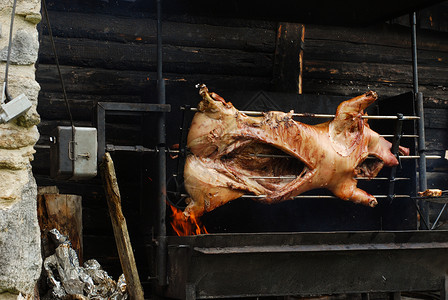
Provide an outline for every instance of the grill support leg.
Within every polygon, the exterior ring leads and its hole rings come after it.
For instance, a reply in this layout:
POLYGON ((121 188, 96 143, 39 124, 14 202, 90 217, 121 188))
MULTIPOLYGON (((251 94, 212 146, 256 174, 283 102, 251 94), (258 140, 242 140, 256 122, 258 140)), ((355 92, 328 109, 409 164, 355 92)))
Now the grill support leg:
POLYGON ((195 300, 196 298, 196 286, 193 284, 187 284, 186 287, 186 295, 185 299, 188 300, 195 300))

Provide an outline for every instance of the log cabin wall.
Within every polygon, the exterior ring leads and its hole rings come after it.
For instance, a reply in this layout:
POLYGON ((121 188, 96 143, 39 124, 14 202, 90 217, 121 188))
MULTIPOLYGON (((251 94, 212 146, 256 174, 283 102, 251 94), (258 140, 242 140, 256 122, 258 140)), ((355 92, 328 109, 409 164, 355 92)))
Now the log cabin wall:
MULTIPOLYGON (((156 103, 156 31, 155 8, 146 7, 141 1, 48 1, 49 13, 60 64, 76 126, 95 126, 95 111, 98 102, 143 102, 156 103)), ((278 47, 281 43, 281 24, 265 21, 225 20, 176 15, 164 15, 163 32, 164 70, 167 103, 182 103, 195 105, 199 99, 194 85, 202 81, 224 97, 235 90, 294 91, 294 84, 280 86, 286 80, 297 80, 280 78, 285 74, 296 74, 296 63, 286 63, 279 69, 279 54, 278 47)), ((303 93, 354 96, 371 89, 377 91, 382 98, 412 91, 411 39, 408 18, 404 17, 368 27, 354 28, 306 25, 303 76, 303 93)), ((116 278, 121 272, 101 181, 97 179, 81 182, 67 182, 51 180, 49 176, 49 137, 56 126, 69 124, 46 24, 42 21, 40 31, 40 49, 36 77, 41 86, 38 110, 42 119, 39 129, 41 134, 33 166, 38 185, 58 185, 61 193, 80 194, 83 198, 84 259, 95 258, 116 278)), ((425 97, 425 123, 428 154, 444 155, 448 145, 448 44, 448 1, 419 13, 418 50, 420 89, 425 97)), ((153 210, 150 191, 156 187, 153 158, 134 153, 114 155, 123 204, 140 272, 145 276, 149 275, 146 243, 151 240, 151 220, 153 210)), ((154 146, 155 141, 150 129, 156 126, 151 116, 112 116, 107 119, 107 131, 108 142, 124 145, 137 145, 154 146)), ((446 160, 428 161, 428 187, 448 189, 448 164, 446 160)), ((173 107, 174 114, 168 116, 168 144, 178 142, 179 113, 178 107, 173 107)))

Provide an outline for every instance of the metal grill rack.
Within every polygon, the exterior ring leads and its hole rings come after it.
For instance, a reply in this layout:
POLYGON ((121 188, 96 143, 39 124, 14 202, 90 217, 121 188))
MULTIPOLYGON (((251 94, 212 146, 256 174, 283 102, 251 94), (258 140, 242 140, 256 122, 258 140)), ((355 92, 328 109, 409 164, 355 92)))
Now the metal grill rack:
MULTIPOLYGON (((420 121, 420 116, 404 115, 399 113, 396 115, 369 115, 363 116, 364 119, 377 120, 391 120, 395 121, 395 127, 394 134, 382 134, 381 136, 385 138, 392 138, 392 151, 399 161, 406 160, 420 160, 422 156, 416 155, 402 156, 398 154, 398 147, 403 139, 418 139, 420 135, 414 134, 403 134, 403 121, 420 121)), ((411 198, 413 194, 409 193, 405 195, 395 195, 395 183, 398 181, 411 180, 411 177, 396 177, 397 167, 392 167, 388 177, 378 177, 371 179, 375 181, 384 181, 389 183, 388 191, 387 195, 373 195, 377 198, 387 198, 390 200, 397 198, 411 198)), ((188 150, 186 148, 186 138, 188 130, 188 124, 187 120, 191 118, 190 114, 198 110, 189 106, 184 106, 180 109, 184 112, 181 130, 181 140, 180 144, 181 150, 176 151, 179 155, 180 160, 179 165, 182 166, 188 150)), ((296 118, 321 118, 325 119, 334 118, 336 115, 328 114, 304 113, 293 113, 292 116, 296 118)), ((303 196, 296 196, 295 199, 304 198, 325 199, 335 198, 337 197, 326 195, 307 195, 303 196)), ((255 111, 239 111, 242 113, 252 116, 261 116, 265 112, 255 111)), ((261 177, 256 179, 279 179, 292 180, 296 178, 292 176, 282 177, 277 176, 275 177, 261 177)), ((274 157, 276 158, 283 157, 287 158, 287 155, 279 155, 253 154, 254 156, 263 157, 274 157)), ((440 159, 442 156, 432 155, 426 155, 424 159, 440 159)), ((256 196, 252 195, 243 195, 242 198, 263 198, 263 195, 256 196)), ((182 178, 182 168, 178 168, 178 172, 174 175, 178 178, 182 178)), ((183 197, 189 196, 178 191, 176 195, 183 197)), ((179 202, 170 203, 178 208, 179 202)), ((368 178, 355 178, 358 180, 365 180, 368 178)))

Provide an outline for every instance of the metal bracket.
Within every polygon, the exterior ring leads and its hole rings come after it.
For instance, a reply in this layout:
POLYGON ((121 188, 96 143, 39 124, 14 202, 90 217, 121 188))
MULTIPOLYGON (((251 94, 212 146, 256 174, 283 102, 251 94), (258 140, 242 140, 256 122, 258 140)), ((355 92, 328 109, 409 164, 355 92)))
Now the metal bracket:
POLYGON ((98 102, 97 111, 97 118, 98 140, 98 161, 102 161, 102 157, 104 156, 106 149, 106 130, 105 121, 107 113, 116 115, 137 114, 150 112, 163 113, 171 111, 171 105, 167 104, 133 103, 102 102, 98 102))
MULTIPOLYGON (((397 114, 397 119, 395 128, 394 137, 392 143, 392 152, 398 160, 400 165, 401 165, 401 163, 399 155, 399 147, 402 135, 402 128, 404 116, 400 113, 397 114)), ((395 197, 394 196, 395 182, 395 178, 397 167, 398 166, 395 166, 390 169, 389 180, 389 184, 388 197, 391 202, 392 202, 395 197)))

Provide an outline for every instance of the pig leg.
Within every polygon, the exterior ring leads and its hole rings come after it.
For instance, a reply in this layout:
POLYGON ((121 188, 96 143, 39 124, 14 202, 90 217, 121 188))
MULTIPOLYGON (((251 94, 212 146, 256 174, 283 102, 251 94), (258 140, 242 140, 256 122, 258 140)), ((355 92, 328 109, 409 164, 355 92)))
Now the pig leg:
POLYGON ((345 184, 332 189, 333 194, 341 199, 359 204, 362 204, 367 206, 374 207, 378 204, 376 198, 363 190, 356 187, 356 180, 352 180, 349 184, 345 183, 345 184))
POLYGON ((378 203, 375 197, 371 195, 363 190, 358 188, 356 188, 353 193, 349 200, 350 201, 372 207, 375 207, 378 203))

